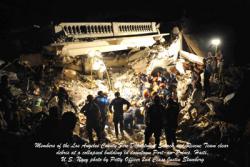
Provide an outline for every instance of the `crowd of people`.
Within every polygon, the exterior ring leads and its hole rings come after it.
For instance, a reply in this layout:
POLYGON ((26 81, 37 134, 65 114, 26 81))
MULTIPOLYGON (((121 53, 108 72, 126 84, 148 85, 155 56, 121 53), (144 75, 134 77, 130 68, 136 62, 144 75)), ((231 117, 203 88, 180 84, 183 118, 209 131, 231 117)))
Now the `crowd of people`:
MULTIPOLYGON (((222 86, 223 81, 224 83, 223 76, 224 60, 222 52, 218 47, 218 51, 217 49, 215 53, 213 56, 212 52, 208 52, 208 53, 204 60, 205 67, 204 70, 204 87, 205 97, 209 96, 210 90, 210 81, 215 81, 215 80, 217 77, 219 82, 222 86)), ((222 94, 222 90, 219 91, 221 91, 220 95, 222 94)), ((220 89, 222 89, 221 87, 220 89)))
MULTIPOLYGON (((88 95, 85 104, 80 111, 82 113, 86 116, 86 129, 89 140, 90 143, 94 143, 93 134, 93 130, 96 132, 97 142, 103 142, 106 136, 105 127, 107 124, 109 112, 112 113, 116 137, 119 138, 119 131, 123 139, 124 137, 124 129, 133 131, 137 124, 146 124, 145 135, 145 145, 149 140, 149 138, 154 131, 154 127, 160 125, 159 118, 162 118, 161 114, 165 114, 166 105, 170 100, 170 104, 175 103, 170 92, 163 84, 166 83, 165 78, 160 79, 161 75, 162 74, 158 73, 158 84, 160 85, 158 91, 147 95, 151 89, 146 89, 149 91, 143 91, 145 98, 143 102, 144 111, 143 113, 137 103, 131 103, 127 100, 121 97, 119 92, 115 92, 115 98, 110 101, 105 93, 101 91, 98 91, 97 96, 88 95), (164 111, 155 114, 154 110, 162 106, 164 111), (124 105, 128 106, 124 111, 124 105), (157 101, 157 96, 158 98, 161 101, 157 101)), ((57 90, 53 90, 49 99, 44 103, 48 104, 54 96, 58 96, 58 101, 57 106, 52 107, 46 112, 42 111, 35 114, 32 117, 35 123, 32 130, 36 141, 65 142, 73 142, 77 141, 86 142, 73 134, 74 129, 77 122, 77 114, 79 113, 74 103, 71 101, 67 92, 63 87, 59 87, 57 90), (75 111, 75 113, 71 112, 65 112, 64 107, 65 103, 69 103, 75 111)), ((14 108, 15 98, 11 93, 9 85, 8 76, 6 75, 1 78, 1 130, 11 131, 20 128, 21 125, 17 125, 13 128, 15 123, 19 121, 15 111, 18 109, 14 108)), ((174 136, 170 131, 166 131, 167 135, 174 136)), ((168 144, 172 140, 168 137, 168 144)), ((172 141, 176 143, 176 138, 172 141)), ((158 138, 159 134, 155 133, 158 138)), ((159 127, 155 129, 159 131, 159 127)), ((177 117, 175 123, 177 122, 177 117)), ((175 127, 171 125, 168 126, 175 127)))
MULTIPOLYGON (((105 128, 108 124, 109 117, 112 115, 116 138, 119 138, 119 133, 124 139, 124 130, 133 133, 134 129, 139 128, 141 124, 145 126, 145 137, 144 141, 147 146, 153 133, 155 137, 156 147, 159 147, 161 132, 165 131, 167 145, 177 145, 175 131, 176 133, 178 115, 180 108, 177 97, 176 89, 177 85, 176 74, 161 70, 159 70, 149 75, 141 73, 138 75, 140 92, 143 99, 142 103, 132 101, 122 98, 119 92, 115 92, 115 98, 111 100, 104 92, 99 90, 95 98, 93 95, 88 95, 85 103, 80 112, 86 116, 86 120, 85 124, 88 137, 90 143, 94 143, 93 134, 94 129, 99 143, 104 141, 107 135, 105 128), (126 104, 126 109, 123 108, 126 104)), ((40 139, 44 140, 45 138, 52 141, 63 140, 82 140, 79 138, 75 138, 73 134, 79 112, 77 106, 73 103, 66 90, 62 87, 57 88, 55 87, 45 104, 46 106, 56 95, 58 98, 58 102, 56 106, 52 107, 46 112, 40 111, 30 118, 39 121, 39 124, 34 128, 36 136, 40 139), (75 112, 65 112, 64 105, 67 103, 71 105, 75 112)), ((209 96, 210 88, 210 81, 214 79, 214 75, 219 77, 219 80, 223 80, 222 74, 223 70, 223 56, 219 50, 214 57, 210 52, 204 60, 204 66, 200 67, 194 64, 188 67, 192 74, 192 81, 190 85, 189 94, 190 106, 187 110, 192 120, 193 118, 191 112, 194 108, 199 108, 205 98, 209 96), (201 75, 204 71, 204 82, 202 85, 201 75), (203 96, 203 91, 205 92, 203 96)), ((8 76, 4 75, 1 79, 0 91, 1 107, 0 117, 1 121, 0 127, 2 131, 10 130, 15 131, 20 128, 21 124, 17 111, 17 99, 11 94, 8 76)), ((30 127, 26 127, 32 131, 30 127)))
POLYGON ((142 74, 139 75, 140 81, 140 87, 141 93, 144 98, 143 105, 145 117, 145 125, 146 125, 145 129, 144 144, 148 146, 152 134, 154 134, 155 140, 155 147, 159 149, 160 143, 160 139, 162 131, 164 130, 166 138, 166 143, 169 145, 177 145, 176 135, 175 135, 177 127, 177 123, 178 115, 180 110, 177 98, 176 90, 177 84, 176 75, 173 73, 169 73, 165 71, 157 71, 155 75, 153 74, 148 75, 142 74))

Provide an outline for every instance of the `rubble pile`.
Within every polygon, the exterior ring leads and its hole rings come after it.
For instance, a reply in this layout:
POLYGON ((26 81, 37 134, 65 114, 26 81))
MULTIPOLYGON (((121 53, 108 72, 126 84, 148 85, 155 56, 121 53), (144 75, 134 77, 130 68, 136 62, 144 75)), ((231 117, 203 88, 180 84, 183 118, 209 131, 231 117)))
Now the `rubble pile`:
MULTIPOLYGON (((184 62, 185 63, 184 59, 177 59, 169 55, 168 48, 164 49, 161 45, 151 49, 146 49, 135 53, 135 57, 141 57, 130 63, 134 72, 132 73, 140 72, 151 73, 155 68, 159 67, 167 69, 168 72, 172 72, 171 68, 175 67, 175 70, 178 71, 176 76, 177 82, 178 80, 176 91, 177 89, 177 94, 178 100, 183 109, 180 114, 180 118, 178 135, 180 139, 188 140, 193 142, 202 141, 208 141, 214 143, 224 140, 226 135, 227 140, 229 139, 234 140, 236 135, 240 132, 240 128, 236 125, 223 120, 223 115, 225 114, 228 103, 232 100, 240 85, 240 81, 241 81, 243 77, 239 67, 230 66, 225 70, 224 77, 224 83, 220 83, 215 78, 211 83, 211 96, 205 99, 200 108, 192 110, 192 115, 196 121, 191 120, 188 113, 184 110, 190 106, 188 99, 190 95, 189 85, 191 84, 191 71, 185 68, 184 62)), ((129 72, 120 77, 126 79, 120 83, 125 83, 132 80, 129 72)), ((139 94, 135 91, 131 91, 137 96, 139 94)), ((137 86, 138 85, 130 85, 130 87, 137 86)), ((203 82, 203 72, 201 76, 203 82)))
MULTIPOLYGON (((128 98, 129 99, 141 99, 142 97, 140 92, 139 91, 139 78, 138 74, 141 73, 149 75, 149 74, 154 73, 157 68, 161 69, 166 71, 170 73, 174 72, 176 73, 177 71, 175 67, 178 54, 177 41, 173 41, 173 43, 169 46, 165 46, 160 44, 152 46, 151 48, 147 48, 137 51, 133 52, 129 56, 128 64, 130 68, 131 69, 125 70, 123 71, 125 72, 116 73, 112 73, 112 78, 114 82, 114 87, 120 91, 123 96, 128 98)), ((178 62, 183 60, 178 60, 178 62)))
POLYGON ((188 87, 191 83, 191 71, 187 71, 184 75, 180 76, 177 76, 176 78, 178 83, 177 84, 177 88, 176 88, 178 100, 181 106, 184 107, 186 105, 186 101, 187 101, 189 95, 188 92, 188 88, 190 87, 188 87))
MULTIPOLYGON (((76 105, 79 111, 85 102, 87 95, 97 95, 97 92, 101 90, 107 94, 109 101, 113 99, 115 91, 119 91, 122 97, 130 101, 136 102, 142 107, 141 103, 144 98, 140 89, 140 80, 138 74, 142 73, 146 74, 150 74, 154 73, 156 69, 160 69, 175 75, 177 82, 176 88, 177 98, 182 110, 179 115, 179 124, 177 134, 178 144, 191 142, 190 143, 202 142, 215 143, 223 141, 227 143, 236 141, 241 129, 237 125, 230 123, 223 119, 223 115, 227 112, 226 107, 235 96, 240 84, 240 81, 243 77, 238 67, 229 67, 225 72, 223 83, 219 83, 216 79, 211 82, 211 96, 206 98, 198 108, 195 108, 191 110, 192 120, 187 110, 190 105, 189 96, 190 98, 190 88, 192 73, 185 65, 188 61, 177 56, 175 43, 169 46, 156 45, 151 48, 146 48, 129 54, 129 68, 121 68, 119 72, 110 70, 109 73, 112 86, 111 88, 107 77, 101 80, 87 76, 83 76, 76 72, 74 74, 78 77, 69 77, 65 79, 68 76, 54 77, 53 82, 45 91, 38 95, 34 94, 34 91, 26 91, 21 89, 14 85, 11 88, 13 95, 17 97, 22 102, 19 106, 19 110, 23 124, 24 125, 36 126, 28 123, 26 117, 32 113, 36 113, 40 111, 47 111, 49 107, 56 105, 56 99, 47 106, 45 104, 52 90, 52 86, 64 87, 67 91, 72 100, 76 105), (44 102, 43 107, 37 110, 34 106, 39 99, 44 102)), ((108 126, 105 128, 107 133, 106 137, 107 141, 116 144, 128 144, 132 143, 143 144, 144 140, 144 127, 134 130, 134 134, 125 133, 125 140, 117 139, 115 135, 114 127, 112 123, 112 115, 108 113, 108 126)), ((87 135, 85 128, 85 118, 82 113, 78 113, 79 121, 75 130, 75 134, 79 135, 81 138, 86 139, 87 135)), ((12 72, 1 71, 1 76, 5 74, 9 75, 11 80, 19 81, 17 75, 12 72)), ((165 145, 166 138, 161 136, 161 146, 165 145)), ((65 107, 65 111, 72 111, 73 109, 69 105, 65 107)), ((45 84, 48 80, 52 81, 52 78, 46 78, 45 84)), ((39 84, 41 91, 45 90, 39 84)), ((3 122, 0 126, 4 126, 3 122)), ((178 148, 182 150, 185 148, 178 148)), ((28 129, 32 129, 30 126, 28 129)))
MULTIPOLYGON (((191 80, 191 71, 185 68, 185 60, 178 57, 176 46, 177 46, 175 41, 169 46, 155 45, 151 48, 147 48, 130 53, 128 60, 131 68, 122 70, 115 72, 110 71, 111 81, 113 85, 113 90, 109 89, 108 83, 107 79, 101 80, 95 79, 91 81, 90 76, 84 76, 84 79, 77 77, 77 79, 71 78, 66 80, 63 78, 59 78, 54 81, 55 85, 64 87, 68 92, 74 103, 80 108, 84 103, 88 94, 96 95, 98 90, 103 90, 108 96, 112 100, 114 91, 120 91, 121 96, 132 101, 142 101, 143 98, 139 88, 139 79, 137 74, 140 73, 151 74, 157 68, 165 69, 167 72, 176 74, 177 85, 176 88, 178 100, 182 107, 188 107, 189 87, 191 80)), ((235 67, 236 68, 229 68, 225 73, 224 83, 225 87, 224 96, 220 98, 216 97, 211 97, 207 98, 203 106, 197 111, 193 108, 192 115, 197 118, 195 123, 191 121, 187 113, 183 109, 180 115, 180 129, 179 134, 183 136, 182 132, 189 132, 190 127, 196 127, 199 129, 205 130, 217 125, 222 125, 209 119, 220 115, 226 102, 224 104, 223 100, 229 101, 231 96, 225 96, 236 91, 239 85, 239 80, 235 79, 235 76, 242 76, 239 69, 235 67)), ((1 71, 1 75, 5 74, 9 75, 11 80, 18 80, 16 74, 4 71, 1 71)), ((212 90, 219 84, 215 79, 211 84, 213 85, 212 90)), ((44 100, 45 102, 49 93, 45 93, 44 100)), ((27 99, 31 99, 32 95, 30 94, 27 99)), ((26 108, 31 108, 33 107, 26 106, 26 108)), ((68 111, 72 110, 69 106, 68 111)), ((197 134, 193 135, 197 137, 197 134)), ((14 93, 18 91, 14 91, 14 93)))
POLYGON ((131 100, 129 101, 137 100, 141 98, 140 95, 139 84, 139 80, 135 74, 132 70, 128 70, 128 71, 122 74, 123 73, 113 73, 112 76, 113 80, 115 81, 114 86, 115 89, 121 93, 121 96, 125 98, 131 100))
POLYGON ((92 84, 91 81, 87 82, 84 82, 80 80, 63 80, 61 79, 56 81, 57 85, 60 86, 64 87, 68 92, 73 101, 77 106, 81 107, 86 99, 87 95, 91 94, 92 95, 97 95, 97 93, 100 89, 101 90, 105 92, 112 97, 113 97, 112 93, 110 92, 106 83, 104 82, 106 81, 98 80, 93 80, 92 84))
MULTIPOLYGON (((239 136, 241 129, 238 125, 231 123, 226 118, 227 113, 230 105, 230 101, 234 98, 240 85, 240 81, 242 78, 242 73, 240 73, 239 69, 234 67, 230 67, 225 71, 224 83, 225 81, 223 92, 223 96, 219 97, 221 91, 217 90, 220 86, 216 79, 212 84, 212 90, 211 94, 214 96, 207 97, 202 104, 198 109, 193 109, 191 113, 195 120, 191 120, 188 114, 185 109, 190 104, 186 104, 182 111, 181 110, 179 121, 180 119, 178 135, 187 140, 191 142, 209 142, 214 143, 219 142, 223 140, 230 142, 235 141, 239 136), (236 79, 240 76, 240 80, 236 79)), ((182 84, 179 81, 178 84, 182 84)))

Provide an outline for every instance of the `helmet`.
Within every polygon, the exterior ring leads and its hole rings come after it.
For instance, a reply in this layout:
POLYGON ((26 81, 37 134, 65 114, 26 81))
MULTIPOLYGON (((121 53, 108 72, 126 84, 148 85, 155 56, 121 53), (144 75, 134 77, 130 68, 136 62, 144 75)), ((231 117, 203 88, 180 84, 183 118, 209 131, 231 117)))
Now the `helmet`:
POLYGON ((143 92, 143 96, 146 98, 150 96, 150 94, 148 90, 146 88, 143 92))
POLYGON ((162 88, 165 88, 166 87, 165 83, 160 83, 160 85, 158 85, 162 88))
POLYGON ((157 92, 156 91, 152 91, 151 94, 151 96, 153 96, 157 95, 157 92))

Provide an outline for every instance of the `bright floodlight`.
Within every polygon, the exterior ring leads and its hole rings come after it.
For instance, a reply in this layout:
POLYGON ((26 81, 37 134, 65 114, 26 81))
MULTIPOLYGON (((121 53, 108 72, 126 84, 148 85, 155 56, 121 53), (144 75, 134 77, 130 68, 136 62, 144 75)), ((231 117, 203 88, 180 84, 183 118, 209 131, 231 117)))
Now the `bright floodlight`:
POLYGON ((217 46, 221 43, 220 39, 213 39, 212 41, 211 39, 211 44, 217 46))

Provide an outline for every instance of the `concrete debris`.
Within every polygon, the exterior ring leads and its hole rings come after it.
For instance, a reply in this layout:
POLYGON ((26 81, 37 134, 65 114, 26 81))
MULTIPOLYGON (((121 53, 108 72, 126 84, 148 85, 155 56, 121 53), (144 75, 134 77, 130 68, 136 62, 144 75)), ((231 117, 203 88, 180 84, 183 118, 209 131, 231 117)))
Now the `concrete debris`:
POLYGON ((228 95, 224 98, 224 104, 228 104, 230 101, 231 100, 234 98, 235 94, 236 93, 232 93, 228 95))
POLYGON ((77 72, 73 70, 69 69, 63 69, 62 74, 64 76, 61 76, 65 79, 76 79, 77 77, 77 72))
POLYGON ((189 53, 185 51, 181 50, 180 52, 180 56, 194 63, 196 63, 200 65, 203 65, 203 57, 195 55, 196 54, 189 53))
MULTIPOLYGON (((128 67, 122 67, 117 70, 110 68, 109 73, 110 78, 105 77, 101 81, 94 76, 83 75, 77 70, 70 68, 65 68, 59 73, 61 77, 56 77, 52 75, 43 82, 49 83, 46 88, 39 82, 36 86, 40 88, 41 93, 34 93, 35 89, 31 87, 27 90, 20 89, 16 84, 10 88, 12 92, 22 103, 19 107, 20 112, 27 112, 23 115, 45 111, 50 107, 57 104, 57 99, 53 99, 47 107, 45 103, 51 93, 54 86, 65 88, 74 104, 80 109, 84 104, 88 94, 96 96, 98 91, 103 91, 108 97, 109 101, 113 100, 115 91, 119 91, 122 97, 134 103, 143 110, 142 102, 144 99, 140 85, 139 74, 152 74, 159 69, 169 74, 173 74, 178 82, 173 86, 177 93, 177 98, 182 109, 179 115, 179 125, 177 133, 178 142, 177 149, 183 150, 180 145, 189 142, 206 142, 217 143, 223 141, 230 142, 238 136, 240 130, 236 125, 220 120, 220 116, 225 112, 225 105, 234 99, 239 83, 236 78, 240 71, 236 69, 228 70, 224 78, 225 89, 230 89, 230 91, 224 89, 224 94, 220 97, 216 90, 220 85, 215 81, 211 81, 211 90, 213 95, 206 98, 196 107, 192 109, 190 115, 187 111, 191 104, 189 99, 192 92, 192 73, 189 67, 189 62, 196 63, 202 66, 203 62, 203 58, 183 51, 180 52, 183 58, 178 58, 178 50, 176 42, 167 47, 160 45, 156 45, 151 48, 146 48, 139 51, 135 50, 129 53, 130 54, 128 67), (111 83, 112 87, 108 84, 111 83)), ((139 144, 143 144, 145 124, 137 125, 133 133, 125 132, 125 140, 116 138, 113 124, 112 123, 112 115, 108 113, 108 124, 106 128, 106 140, 115 144, 128 144, 134 142, 139 144)), ((82 114, 78 114, 79 124, 76 126, 75 133, 85 140, 87 137, 87 133, 85 129, 85 118, 82 114)), ((0 76, 7 74, 11 80, 18 80, 17 75, 11 72, 1 71, 0 76)), ((67 56, 62 57, 63 61, 67 64, 74 62, 74 59, 67 56)), ((5 129, 5 124, 0 114, 0 125, 1 129, 5 129)), ((74 109, 69 105, 65 105, 65 111, 71 111, 74 109)), ((161 137, 161 145, 165 145, 166 137, 161 137)), ((152 86, 144 84, 146 89, 152 86)), ((249 136, 249 131, 246 130, 245 134, 249 136)))
POLYGON ((177 94, 178 100, 182 107, 184 107, 186 105, 186 101, 187 99, 190 95, 188 91, 189 91, 189 86, 191 83, 191 71, 187 71, 184 75, 180 76, 178 76, 176 77, 177 81, 177 94))
POLYGON ((0 73, 0 78, 4 75, 8 75, 9 77, 9 81, 11 82, 15 82, 15 83, 19 81, 19 78, 17 77, 17 73, 7 71, 1 70, 0 73))

